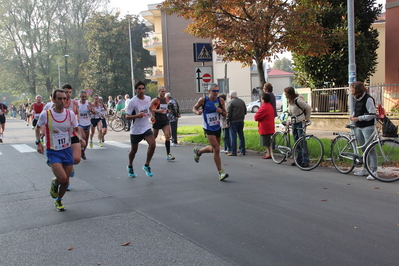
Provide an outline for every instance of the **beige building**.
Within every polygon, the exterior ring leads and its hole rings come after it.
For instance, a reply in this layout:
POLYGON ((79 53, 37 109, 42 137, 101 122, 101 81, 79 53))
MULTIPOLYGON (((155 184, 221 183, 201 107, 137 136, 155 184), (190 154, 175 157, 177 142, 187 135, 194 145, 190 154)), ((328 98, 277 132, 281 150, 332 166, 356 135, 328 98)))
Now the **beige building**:
MULTIPOLYGON (((183 31, 190 22, 174 15, 168 15, 156 8, 158 4, 149 4, 147 10, 140 13, 143 18, 147 21, 147 26, 155 32, 148 38, 143 38, 143 47, 150 51, 151 55, 156 56, 156 65, 149 71, 147 71, 147 78, 157 82, 161 86, 165 86, 175 97, 180 99, 185 98, 197 98, 198 96, 195 90, 195 67, 203 64, 193 61, 193 43, 209 43, 210 41, 194 37, 183 31)), ((212 66, 212 63, 203 63, 207 66, 212 66)))
POLYGON ((165 86, 177 99, 188 98, 197 98, 203 95, 196 92, 196 77, 195 68, 201 66, 211 66, 213 70, 211 82, 219 84, 221 93, 227 93, 234 90, 244 101, 249 102, 251 101, 252 84, 251 79, 251 67, 243 67, 240 62, 224 62, 213 52, 213 62, 194 62, 193 43, 211 43, 211 40, 201 39, 188 34, 185 30, 190 22, 175 15, 168 15, 156 8, 158 4, 150 4, 147 11, 142 11, 141 15, 147 22, 146 26, 150 28, 155 32, 149 37, 143 39, 143 47, 150 51, 151 55, 156 56, 156 65, 147 71, 147 78, 157 82, 161 86, 165 86))
POLYGON ((380 44, 378 49, 377 50, 378 58, 377 60, 378 62, 376 66, 376 71, 370 78, 370 84, 372 85, 381 84, 385 84, 385 70, 386 58, 385 53, 386 47, 385 43, 386 43, 385 17, 385 13, 371 26, 375 29, 377 29, 379 34, 378 39, 380 44))

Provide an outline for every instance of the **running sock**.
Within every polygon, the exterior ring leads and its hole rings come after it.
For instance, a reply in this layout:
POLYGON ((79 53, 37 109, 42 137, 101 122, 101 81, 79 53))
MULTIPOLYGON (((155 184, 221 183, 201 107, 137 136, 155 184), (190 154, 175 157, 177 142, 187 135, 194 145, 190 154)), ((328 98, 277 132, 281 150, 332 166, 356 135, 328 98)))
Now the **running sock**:
POLYGON ((145 164, 146 167, 149 167, 149 164, 145 164))
POLYGON ((60 201, 62 199, 58 197, 54 200, 60 201))
POLYGON ((165 143, 167 154, 168 156, 170 153, 170 140, 166 140, 168 141, 165 141, 165 143))

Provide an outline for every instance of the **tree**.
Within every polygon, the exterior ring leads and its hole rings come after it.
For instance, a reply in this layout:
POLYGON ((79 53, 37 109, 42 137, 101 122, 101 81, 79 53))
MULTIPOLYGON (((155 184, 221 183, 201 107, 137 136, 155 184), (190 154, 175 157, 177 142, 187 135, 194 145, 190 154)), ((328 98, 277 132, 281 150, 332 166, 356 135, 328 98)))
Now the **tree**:
POLYGON ((255 0, 195 0, 191 1, 181 0, 165 0, 160 7, 169 14, 175 13, 179 16, 192 21, 187 30, 191 35, 207 39, 213 39, 213 49, 227 61, 238 61, 246 65, 251 65, 255 62, 258 70, 260 86, 265 82, 264 77, 263 60, 272 58, 274 54, 303 47, 301 43, 306 44, 306 49, 302 49, 297 52, 308 54, 326 52, 326 45, 322 38, 323 29, 314 18, 315 14, 323 7, 323 1, 303 0, 298 1, 270 0, 259 1, 255 0), (302 41, 311 38, 312 42, 302 41), (313 8, 303 8, 309 5, 313 8))
MULTIPOLYGON (((343 86, 348 84, 348 66, 349 62, 348 55, 348 42, 347 38, 339 38, 329 44, 330 53, 316 56, 293 54, 296 75, 295 80, 303 86, 315 88, 334 85, 335 86, 343 86)), ((357 80, 366 81, 375 70, 377 62, 377 55, 376 51, 379 45, 377 37, 378 31, 370 26, 377 18, 381 12, 381 5, 375 8, 373 0, 355 0, 355 45, 357 80)), ((347 2, 340 0, 330 0, 330 7, 325 9, 318 19, 327 30, 331 34, 347 30, 347 19, 346 15, 347 9, 347 2)))
MULTIPOLYGON (((38 93, 49 92, 58 85, 58 69, 57 62, 59 57, 69 53, 69 62, 73 61, 74 76, 79 76, 79 65, 85 58, 81 53, 87 53, 87 49, 84 49, 85 41, 81 33, 86 19, 98 7, 108 0, 64 0, 60 1, 46 0, 21 0, 17 1, 5 0, 0 2, 0 28, 2 32, 0 36, 0 59, 4 68, 3 76, 8 76, 1 81, 2 85, 17 93, 23 92, 33 96, 38 93), (75 45, 80 43, 83 45, 75 45)), ((68 73, 68 65, 65 57, 62 73, 68 73)), ((76 87, 80 86, 71 82, 76 87)))
POLYGON ((124 94, 132 91, 129 40, 129 28, 127 19, 131 19, 131 31, 132 37, 134 76, 136 80, 145 80, 144 67, 153 66, 155 59, 151 58, 148 51, 142 48, 142 38, 148 36, 149 29, 139 20, 138 16, 133 16, 119 21, 119 12, 116 15, 103 13, 95 13, 86 25, 88 30, 86 36, 90 53, 89 59, 84 65, 83 73, 84 79, 84 87, 93 89, 95 93, 102 95, 113 95, 124 94))
POLYGON ((274 63, 273 68, 276 69, 292 73, 294 73, 293 68, 292 70, 292 65, 291 60, 288 59, 284 57, 280 60, 276 60, 274 63))

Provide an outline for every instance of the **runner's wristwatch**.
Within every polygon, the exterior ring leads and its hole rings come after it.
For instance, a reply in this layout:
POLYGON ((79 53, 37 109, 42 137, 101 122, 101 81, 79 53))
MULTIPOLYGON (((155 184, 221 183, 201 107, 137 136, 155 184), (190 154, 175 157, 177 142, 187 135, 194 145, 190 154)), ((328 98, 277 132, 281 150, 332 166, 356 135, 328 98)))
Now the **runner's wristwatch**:
POLYGON ((38 140, 36 140, 35 143, 37 145, 42 142, 41 141, 40 139, 38 140))

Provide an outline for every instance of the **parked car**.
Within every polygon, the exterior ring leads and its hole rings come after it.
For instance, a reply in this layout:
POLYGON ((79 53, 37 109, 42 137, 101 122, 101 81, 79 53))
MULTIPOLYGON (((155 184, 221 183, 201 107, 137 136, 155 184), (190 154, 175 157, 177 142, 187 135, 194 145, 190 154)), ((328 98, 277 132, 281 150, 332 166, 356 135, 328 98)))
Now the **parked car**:
MULTIPOLYGON (((261 104, 260 105, 260 100, 256 100, 258 101, 254 101, 246 105, 247 109, 247 113, 248 112, 256 113, 258 110, 261 104)), ((282 99, 282 95, 275 95, 276 101, 276 107, 277 111, 282 111, 283 102, 282 99)))

